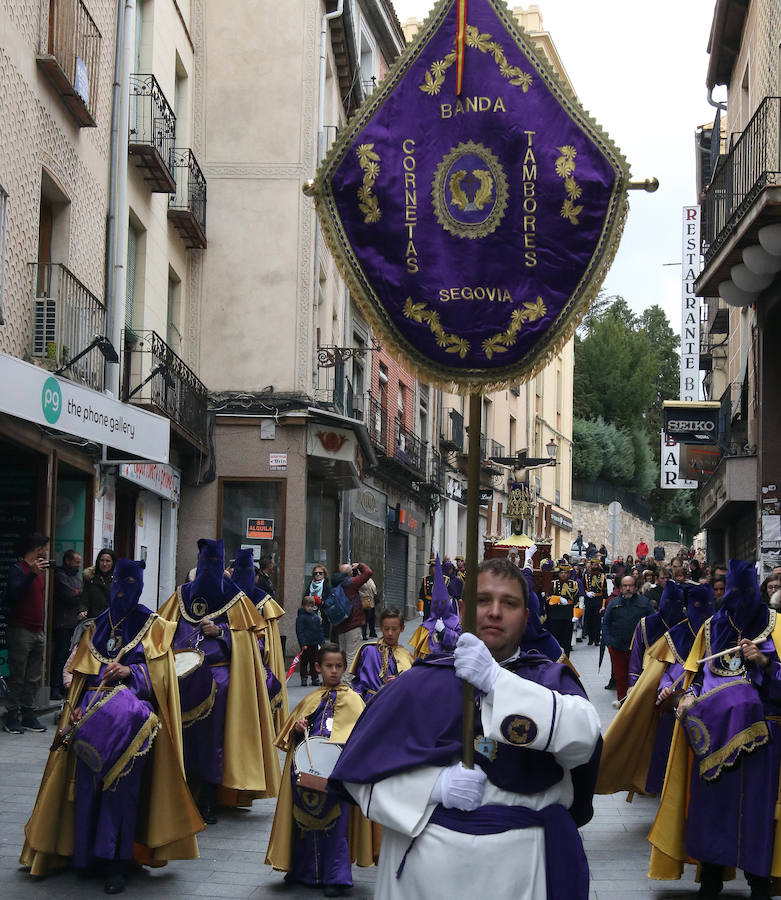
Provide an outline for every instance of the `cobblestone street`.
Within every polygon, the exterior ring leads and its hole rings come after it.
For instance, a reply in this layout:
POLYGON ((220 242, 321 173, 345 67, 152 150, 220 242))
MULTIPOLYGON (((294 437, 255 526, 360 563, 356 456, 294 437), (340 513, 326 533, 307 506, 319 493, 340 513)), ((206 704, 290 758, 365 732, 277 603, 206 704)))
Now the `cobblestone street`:
MULTIPOLYGON (((157 870, 146 869, 133 875, 127 892, 132 895, 151 891, 154 897, 205 897, 248 898, 283 896, 290 898, 316 897, 319 893, 305 887, 285 887, 280 873, 274 872, 263 863, 274 810, 274 801, 256 801, 251 810, 222 812, 219 823, 199 835, 200 860, 174 863, 157 870)), ((0 895, 4 898, 82 898, 103 896, 101 883, 66 872, 35 883, 18 864, 24 825, 32 808, 54 728, 51 714, 45 717, 48 733, 13 736, 0 731, 0 895)), ((591 870, 591 899, 606 900, 640 897, 668 900, 696 896, 693 867, 679 883, 650 882, 646 877, 649 849, 646 836, 655 812, 656 800, 636 797, 632 804, 625 803, 625 794, 595 798, 595 818, 582 831, 591 870)), ((598 650, 578 643, 572 657, 599 712, 604 729, 614 714, 610 704, 616 695, 603 689, 607 679, 605 662, 601 673, 597 672, 598 650)), ((372 897, 376 869, 352 868, 355 886, 349 895, 356 900, 372 897)), ((741 876, 721 895, 725 898, 749 896, 745 882, 741 876)), ((291 707, 303 696, 305 689, 293 686, 298 674, 291 681, 291 707)))

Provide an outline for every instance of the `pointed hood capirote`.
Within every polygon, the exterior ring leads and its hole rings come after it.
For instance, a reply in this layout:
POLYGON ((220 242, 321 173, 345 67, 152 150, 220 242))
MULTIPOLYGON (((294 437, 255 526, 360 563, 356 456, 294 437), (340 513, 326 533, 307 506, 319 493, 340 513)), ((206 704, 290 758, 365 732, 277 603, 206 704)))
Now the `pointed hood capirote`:
POLYGON ((237 587, 245 593, 248 597, 252 598, 255 588, 255 580, 256 576, 253 551, 250 547, 238 551, 235 555, 232 576, 232 580, 237 587))
POLYGON ((139 602, 143 591, 145 562, 126 559, 118 559, 115 564, 110 587, 109 608, 96 617, 92 643, 94 647, 103 656, 113 657, 131 642, 148 621, 154 612, 139 602))
POLYGON ((756 570, 754 564, 733 558, 729 563, 726 581, 726 588, 721 609, 713 617, 711 624, 711 651, 716 652, 734 644, 742 637, 752 639, 764 631, 769 621, 769 609, 762 601, 756 570))
POLYGON ((715 602, 713 589, 710 584, 698 584, 690 587, 687 597, 687 616, 694 634, 700 629, 705 621, 713 615, 715 602))
POLYGON ((686 616, 686 604, 684 592, 677 582, 669 578, 665 584, 658 611, 668 628, 682 621, 686 616))
POLYGON ((200 619, 219 612, 237 596, 241 589, 225 573, 224 541, 220 539, 215 540, 201 538, 197 544, 199 553, 194 580, 181 586, 182 601, 189 615, 194 619, 200 619))
POLYGON ((424 624, 429 633, 429 646, 432 651, 447 652, 452 652, 461 633, 461 627, 458 614, 455 612, 453 602, 444 577, 438 553, 435 560, 435 569, 433 577, 432 596, 429 616, 424 624), (437 624, 441 621, 442 626, 438 631, 437 624))

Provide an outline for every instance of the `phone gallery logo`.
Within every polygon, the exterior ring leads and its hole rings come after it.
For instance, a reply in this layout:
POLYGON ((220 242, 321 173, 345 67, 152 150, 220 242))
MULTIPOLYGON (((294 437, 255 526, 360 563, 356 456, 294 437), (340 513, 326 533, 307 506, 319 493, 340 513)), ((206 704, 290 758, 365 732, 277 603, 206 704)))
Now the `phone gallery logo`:
POLYGON ((54 377, 49 377, 43 385, 41 400, 43 414, 46 420, 49 424, 53 424, 57 422, 60 416, 62 407, 62 395, 60 387, 57 381, 54 377))

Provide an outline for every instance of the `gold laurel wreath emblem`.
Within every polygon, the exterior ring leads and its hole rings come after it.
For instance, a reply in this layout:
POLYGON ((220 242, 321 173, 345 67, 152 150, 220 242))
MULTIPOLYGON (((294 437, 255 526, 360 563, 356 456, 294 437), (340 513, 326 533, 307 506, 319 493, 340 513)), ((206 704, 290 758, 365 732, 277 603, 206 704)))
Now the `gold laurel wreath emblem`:
POLYGON ((472 239, 483 238, 497 229, 505 214, 509 190, 507 178, 498 157, 482 144, 470 141, 459 144, 443 157, 435 171, 431 192, 434 210, 437 220, 444 229, 458 237, 472 239), (473 174, 477 177, 479 184, 472 202, 475 208, 480 211, 490 205, 492 194, 495 190, 495 199, 483 222, 465 223, 455 218, 449 208, 446 197, 446 189, 450 189, 453 207, 462 211, 466 209, 468 200, 461 183, 468 173, 465 169, 450 171, 459 159, 467 154, 476 156, 484 162, 486 168, 474 170, 473 174))
POLYGON ((470 342, 464 338, 445 332, 440 322, 438 313, 427 308, 426 304, 422 302, 415 303, 408 297, 403 308, 404 316, 417 323, 426 323, 434 336, 438 346, 444 348, 445 352, 456 354, 463 359, 469 350, 470 342))
MULTIPOLYGON (((527 93, 532 84, 532 76, 516 66, 511 66, 507 61, 502 46, 497 42, 491 40, 492 36, 488 33, 480 33, 476 27, 467 25, 465 35, 465 46, 491 55, 499 69, 501 75, 508 80, 510 85, 521 87, 523 92, 527 93)), ((444 83, 447 70, 456 62, 456 51, 454 50, 445 56, 443 60, 438 60, 431 64, 430 70, 425 73, 424 81, 418 88, 430 96, 438 95, 444 83)))

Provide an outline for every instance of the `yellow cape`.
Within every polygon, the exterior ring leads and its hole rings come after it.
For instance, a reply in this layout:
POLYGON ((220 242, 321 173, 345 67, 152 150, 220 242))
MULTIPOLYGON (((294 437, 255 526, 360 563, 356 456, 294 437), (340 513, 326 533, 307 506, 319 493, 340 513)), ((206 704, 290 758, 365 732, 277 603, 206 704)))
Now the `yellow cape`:
MULTIPOLYGON (((156 616, 141 642, 145 653, 150 680, 155 697, 160 729, 150 751, 147 802, 140 803, 136 831, 135 859, 150 865, 160 865, 171 859, 193 859, 199 856, 195 835, 205 827, 187 788, 184 774, 179 693, 171 646, 175 630, 174 624, 156 616)), ((20 859, 20 864, 31 867, 31 875, 45 875, 67 864, 74 848, 75 758, 64 747, 49 754, 33 812, 25 828, 25 841, 20 859)), ((88 630, 83 636, 71 665, 74 675, 58 728, 66 727, 69 713, 78 703, 88 676, 99 674, 101 664, 89 649, 92 631, 88 630)))
MULTIPOLYGON (((414 658, 407 649, 397 644, 393 648, 389 648, 393 654, 399 675, 411 668, 414 658)), ((349 675, 356 675, 358 668, 360 659, 365 648, 369 646, 386 646, 381 637, 380 639, 363 643, 358 650, 349 671, 349 675)))
MULTIPOLYGON (((240 593, 226 611, 232 642, 230 677, 228 689, 223 752, 223 779, 218 792, 218 803, 225 806, 247 806, 256 798, 276 796, 279 790, 280 772, 278 755, 273 745, 274 725, 265 682, 265 674, 257 641, 261 626, 261 620, 256 608, 245 594, 240 593)), ((159 611, 161 615, 178 624, 180 616, 178 590, 159 611)))
POLYGON ((595 793, 609 794, 624 790, 644 794, 653 749, 659 722, 659 713, 656 703, 659 683, 667 665, 675 659, 663 635, 646 653, 643 671, 635 684, 630 690, 625 701, 605 733, 597 783, 595 793))
MULTIPOLYGON (((688 789, 692 762, 692 754, 680 721, 676 721, 660 804, 648 837, 652 847, 648 877, 660 880, 675 880, 680 879, 685 862, 696 864, 687 854, 685 848, 685 830, 689 793, 688 789)), ((688 673, 683 687, 688 688, 699 668, 698 662, 705 654, 705 631, 703 626, 699 632, 684 667, 688 673)), ((776 878, 781 877, 781 828, 776 826, 770 876, 776 878)), ((771 636, 772 641, 777 649, 781 647, 781 617, 776 617, 771 636)), ((775 819, 781 818, 781 809, 777 802, 775 819)))
POLYGON ((285 661, 281 643, 278 620, 281 616, 285 615, 285 611, 269 594, 258 607, 265 639, 266 661, 281 685, 281 690, 272 702, 272 709, 275 727, 279 730, 289 714, 285 661))
POLYGON ((431 651, 429 645, 429 633, 427 628, 421 624, 416 629, 407 643, 413 648, 413 652, 414 658, 425 658, 431 651))
MULTIPOLYGON (((297 720, 314 712, 331 688, 323 687, 308 694, 294 709, 281 729, 276 745, 287 754, 265 862, 280 871, 289 871, 292 864, 293 840, 293 806, 291 776, 295 743, 292 738, 293 726, 297 720)), ((364 817, 358 807, 351 804, 348 831, 348 841, 351 862, 363 867, 374 865, 379 857, 381 828, 364 817)), ((333 727, 329 740, 343 745, 364 708, 364 703, 357 693, 345 684, 341 684, 336 688, 337 694, 333 717, 333 727)))

